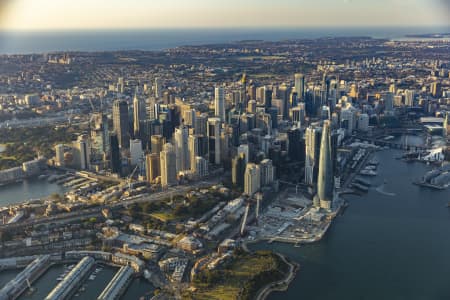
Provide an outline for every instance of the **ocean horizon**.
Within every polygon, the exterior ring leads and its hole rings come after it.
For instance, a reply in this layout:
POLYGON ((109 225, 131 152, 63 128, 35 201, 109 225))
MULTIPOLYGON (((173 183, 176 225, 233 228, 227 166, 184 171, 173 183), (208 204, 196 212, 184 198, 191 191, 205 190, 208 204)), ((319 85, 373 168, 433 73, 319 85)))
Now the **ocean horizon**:
POLYGON ((450 33, 450 27, 308 27, 296 28, 213 28, 161 29, 83 30, 51 31, 0 31, 0 55, 25 54, 36 54, 56 52, 91 52, 137 50, 148 51, 158 51, 182 46, 227 43, 245 40, 251 40, 278 41, 292 39, 306 39, 332 37, 348 37, 365 36, 374 38, 397 39, 404 39, 406 35, 419 34, 450 33))

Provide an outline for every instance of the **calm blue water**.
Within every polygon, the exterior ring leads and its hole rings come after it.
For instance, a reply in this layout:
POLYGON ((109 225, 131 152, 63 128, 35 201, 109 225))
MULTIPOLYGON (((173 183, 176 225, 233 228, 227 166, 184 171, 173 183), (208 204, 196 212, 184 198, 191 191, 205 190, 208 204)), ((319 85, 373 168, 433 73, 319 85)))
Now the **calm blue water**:
POLYGON ((27 201, 31 199, 43 198, 49 196, 53 193, 63 194, 67 189, 61 185, 57 185, 56 183, 50 183, 45 179, 32 178, 20 182, 8 184, 0 187, 0 207, 8 205, 22 202, 27 201))
POLYGON ((289 39, 314 38, 336 36, 367 36, 383 38, 400 38, 407 34, 448 32, 449 28, 424 27, 420 28, 409 27, 393 28, 378 27, 374 28, 349 28, 281 28, 277 29, 269 28, 252 29, 248 28, 240 29, 170 29, 103 31, 71 31, 49 32, 0 32, 0 54, 14 54, 43 53, 55 51, 102 51, 125 50, 160 50, 185 45, 197 45, 213 43, 225 43, 235 41, 251 39, 274 41, 289 39))
POLYGON ((261 243, 253 247, 257 249, 270 249, 285 254, 301 264, 300 270, 287 292, 270 294, 269 299, 295 300, 299 299, 318 300, 338 299, 355 300, 376 300, 380 299, 399 300, 431 300, 450 299, 450 238, 450 209, 446 207, 450 197, 450 190, 438 191, 414 186, 412 182, 432 167, 417 163, 409 164, 393 158, 401 153, 395 149, 376 153, 376 157, 380 162, 378 176, 370 179, 373 187, 364 197, 346 196, 350 204, 344 215, 337 218, 327 235, 321 242, 296 248, 291 245, 261 243), (386 184, 380 192, 379 188, 385 180, 386 184))

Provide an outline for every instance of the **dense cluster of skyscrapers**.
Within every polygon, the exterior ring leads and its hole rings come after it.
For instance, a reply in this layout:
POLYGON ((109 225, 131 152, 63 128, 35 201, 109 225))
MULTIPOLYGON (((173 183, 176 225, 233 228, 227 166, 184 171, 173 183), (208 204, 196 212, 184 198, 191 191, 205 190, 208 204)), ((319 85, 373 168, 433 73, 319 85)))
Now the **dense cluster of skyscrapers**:
MULTIPOLYGON (((290 82, 274 85, 257 86, 254 82, 248 82, 245 74, 238 83, 216 86, 209 103, 189 101, 175 97, 164 91, 163 83, 155 78, 152 96, 144 96, 137 86, 131 102, 122 99, 114 101, 112 108, 112 129, 108 125, 109 121, 105 113, 93 113, 90 124, 90 135, 82 135, 73 145, 72 164, 81 169, 97 168, 111 171, 119 176, 127 176, 134 171, 152 184, 160 184, 164 187, 176 184, 184 178, 201 178, 207 176, 213 171, 230 171, 232 184, 250 196, 268 187, 272 186, 283 172, 280 168, 300 164, 304 169, 304 173, 290 180, 294 183, 300 182, 309 186, 315 205, 327 209, 331 208, 334 196, 335 181, 339 179, 339 167, 336 161, 337 148, 343 139, 355 131, 368 132, 374 105, 354 107, 354 100, 358 98, 358 87, 325 74, 321 82, 307 83, 303 74, 295 74, 290 82)), ((413 106, 417 99, 414 90, 398 90, 393 83, 387 92, 367 96, 369 102, 376 99, 378 109, 387 117, 394 115, 394 107, 400 105, 413 106)), ((65 146, 57 145, 56 150, 56 162, 63 166, 67 160, 65 146)), ((119 78, 118 86, 123 88, 124 80, 119 78)), ((431 92, 440 88, 432 85, 431 92)))

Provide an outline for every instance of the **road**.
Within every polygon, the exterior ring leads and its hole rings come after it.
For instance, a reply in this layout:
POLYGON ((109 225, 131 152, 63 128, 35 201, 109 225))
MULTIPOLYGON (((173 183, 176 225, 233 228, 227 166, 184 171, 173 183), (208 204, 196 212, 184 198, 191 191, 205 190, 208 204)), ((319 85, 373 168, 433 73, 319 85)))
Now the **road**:
POLYGON ((126 207, 130 204, 154 201, 160 201, 172 196, 184 195, 190 190, 198 188, 206 188, 219 183, 221 180, 220 176, 218 178, 205 181, 201 181, 190 185, 170 187, 165 191, 143 196, 135 199, 127 200, 99 207, 89 208, 74 212, 60 214, 53 216, 40 218, 31 220, 29 219, 13 224, 4 224, 0 225, 0 230, 11 230, 20 229, 26 226, 32 226, 50 223, 66 223, 75 221, 86 218, 98 216, 100 215, 103 208, 109 208, 126 207))

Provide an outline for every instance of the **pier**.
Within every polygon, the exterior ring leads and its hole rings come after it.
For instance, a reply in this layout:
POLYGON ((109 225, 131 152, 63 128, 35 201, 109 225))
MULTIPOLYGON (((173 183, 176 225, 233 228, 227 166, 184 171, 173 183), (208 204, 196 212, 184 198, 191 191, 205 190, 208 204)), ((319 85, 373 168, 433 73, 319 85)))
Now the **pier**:
POLYGON ((48 295, 44 300, 59 300, 68 299, 82 282, 88 274, 94 265, 95 261, 92 257, 84 257, 65 277, 48 295))
POLYGON ((131 281, 134 271, 131 267, 127 266, 123 266, 115 275, 97 299, 98 300, 113 300, 117 299, 121 296, 128 286, 131 281))
POLYGON ((355 134, 354 138, 363 141, 365 141, 374 145, 382 147, 388 147, 394 149, 398 149, 408 151, 425 151, 430 150, 433 148, 431 146, 423 145, 419 146, 413 145, 408 145, 401 143, 394 142, 386 140, 369 137, 358 136, 356 135, 355 134))
POLYGON ((18 298, 26 289, 31 287, 31 283, 38 279, 51 265, 51 255, 45 255, 39 257, 34 260, 21 272, 12 280, 7 284, 0 290, 0 300, 13 300, 18 298))

